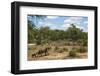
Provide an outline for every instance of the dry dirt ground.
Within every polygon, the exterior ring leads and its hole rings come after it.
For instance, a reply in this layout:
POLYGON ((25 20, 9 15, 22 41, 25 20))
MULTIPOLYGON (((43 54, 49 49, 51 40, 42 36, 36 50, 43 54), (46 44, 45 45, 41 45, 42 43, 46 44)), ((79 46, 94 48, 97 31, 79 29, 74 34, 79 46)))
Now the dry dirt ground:
MULTIPOLYGON (((69 59, 81 59, 88 58, 88 53, 87 52, 81 53, 77 52, 75 57, 73 57, 69 56, 69 53, 70 51, 73 46, 59 46, 59 48, 67 48, 68 50, 67 51, 57 52, 57 49, 55 52, 54 47, 56 46, 49 46, 53 49, 49 50, 49 54, 47 56, 35 57, 32 58, 32 54, 33 54, 39 50, 40 49, 47 47, 48 46, 33 46, 35 45, 31 46, 31 49, 28 49, 28 58, 27 56, 28 60, 28 61, 37 60, 56 60, 69 59)), ((75 46, 73 47, 79 48, 79 46, 75 46)), ((30 46, 29 45, 29 47, 30 47, 30 46)))

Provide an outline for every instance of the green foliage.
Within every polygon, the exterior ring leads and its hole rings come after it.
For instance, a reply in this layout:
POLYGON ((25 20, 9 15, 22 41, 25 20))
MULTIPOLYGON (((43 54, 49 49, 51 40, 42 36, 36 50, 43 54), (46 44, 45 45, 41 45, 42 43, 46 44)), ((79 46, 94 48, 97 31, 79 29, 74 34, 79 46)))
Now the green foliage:
POLYGON ((60 53, 64 52, 68 52, 68 49, 63 47, 64 48, 59 48, 58 52, 60 53))
POLYGON ((60 48, 56 46, 54 49, 54 51, 59 52, 57 53, 67 52, 68 50, 68 48, 62 47, 64 48, 60 48))
POLYGON ((79 48, 74 47, 70 50, 75 51, 79 50, 77 49, 79 48))
POLYGON ((78 51, 76 52, 82 53, 87 52, 88 49, 86 47, 82 46, 78 49, 78 51))
POLYGON ((34 40, 34 35, 33 26, 31 22, 29 20, 28 22, 28 43, 33 43, 34 42, 33 38, 34 40))
MULTIPOLYGON (((63 43, 66 45, 70 45, 70 41, 73 42, 73 45, 76 41, 77 43, 80 39, 81 42, 78 43, 84 46, 87 46, 87 33, 82 31, 81 29, 77 28, 76 27, 74 24, 71 24, 71 28, 70 26, 66 31, 62 30, 52 30, 48 27, 44 27, 38 28, 35 27, 35 24, 30 21, 28 21, 28 43, 36 43, 38 45, 49 43, 52 41, 60 41, 61 40, 69 42, 67 43, 63 43)), ((36 17, 39 18, 43 18, 41 17, 36 17)))
POLYGON ((77 51, 78 49, 73 47, 71 50, 70 52, 69 50, 69 57, 76 57, 77 55, 77 51))
POLYGON ((78 28, 75 28, 77 27, 73 24, 70 25, 73 26, 68 28, 67 33, 68 39, 69 39, 74 42, 81 38, 82 32, 82 30, 78 28))
POLYGON ((63 52, 62 49, 56 46, 54 49, 55 52, 62 53, 63 52))
POLYGON ((83 40, 83 46, 87 46, 87 40, 83 40))
POLYGON ((36 50, 36 47, 30 46, 32 47, 28 47, 28 50, 36 50))
POLYGON ((54 50, 58 50, 60 49, 56 46, 54 50))
POLYGON ((61 49, 57 51, 60 53, 65 52, 61 49))
POLYGON ((76 52, 77 53, 76 51, 72 50, 69 52, 69 57, 76 57, 77 56, 76 52))
POLYGON ((68 51, 68 48, 64 48, 61 50, 68 51))

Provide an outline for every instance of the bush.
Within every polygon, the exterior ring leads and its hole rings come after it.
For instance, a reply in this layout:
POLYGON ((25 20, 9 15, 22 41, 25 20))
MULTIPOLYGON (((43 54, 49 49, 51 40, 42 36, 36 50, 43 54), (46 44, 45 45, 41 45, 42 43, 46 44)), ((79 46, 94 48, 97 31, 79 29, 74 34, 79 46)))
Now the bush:
POLYGON ((64 51, 68 51, 68 48, 63 48, 64 51))
POLYGON ((56 46, 54 50, 57 50, 60 49, 56 46))
POLYGON ((87 44, 87 40, 84 40, 83 45, 83 46, 87 46, 88 42, 87 44))
POLYGON ((28 46, 28 50, 31 50, 30 46, 29 48, 28 46))
POLYGON ((69 52, 69 56, 72 57, 76 57, 78 55, 76 54, 77 52, 72 50, 69 52))
POLYGON ((67 46, 70 46, 70 42, 69 43, 68 41, 67 46))
POLYGON ((28 50, 36 50, 36 47, 30 46, 28 46, 28 50))
POLYGON ((54 49, 56 52, 61 53, 65 51, 63 49, 56 46, 54 49))
POLYGON ((70 50, 75 51, 77 52, 78 48, 74 47, 70 50))
POLYGON ((78 50, 78 52, 82 53, 87 52, 87 48, 83 46, 81 46, 78 50))
POLYGON ((72 57, 76 57, 77 55, 77 48, 72 48, 70 52, 69 51, 69 56, 72 57))
POLYGON ((56 46, 55 48, 54 46, 54 52, 58 52, 59 50, 60 49, 56 46))
POLYGON ((68 43, 64 43, 64 45, 68 45, 68 43))
POLYGON ((52 47, 48 47, 50 46, 46 47, 48 50, 52 49, 52 47))
POLYGON ((62 53, 64 51, 61 49, 57 51, 60 53, 62 53))

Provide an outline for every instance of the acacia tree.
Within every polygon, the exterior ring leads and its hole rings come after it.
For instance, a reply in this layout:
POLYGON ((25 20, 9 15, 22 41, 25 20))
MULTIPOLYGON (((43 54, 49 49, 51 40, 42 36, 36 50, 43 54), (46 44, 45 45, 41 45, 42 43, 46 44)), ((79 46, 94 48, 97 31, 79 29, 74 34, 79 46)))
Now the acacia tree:
POLYGON ((82 30, 78 29, 80 28, 75 28, 77 27, 73 24, 71 24, 71 28, 70 26, 67 31, 67 35, 68 39, 72 41, 74 45, 74 42, 78 42, 76 41, 80 39, 82 34, 82 30))
POLYGON ((44 21, 46 17, 45 15, 30 15, 28 16, 33 23, 38 26, 39 21, 44 21))
POLYGON ((82 32, 81 38, 82 42, 82 46, 87 46, 88 34, 87 32, 82 32))
POLYGON ((35 41, 33 39, 35 38, 34 33, 35 33, 33 29, 34 29, 35 25, 33 24, 32 23, 32 22, 28 20, 28 43, 33 43, 35 41))
POLYGON ((45 20, 43 19, 47 16, 37 15, 28 15, 28 42, 31 43, 36 42, 38 44, 42 43, 41 42, 41 36, 40 38, 41 34, 40 36, 41 33, 40 32, 36 26, 38 26, 39 19, 40 20, 45 20))

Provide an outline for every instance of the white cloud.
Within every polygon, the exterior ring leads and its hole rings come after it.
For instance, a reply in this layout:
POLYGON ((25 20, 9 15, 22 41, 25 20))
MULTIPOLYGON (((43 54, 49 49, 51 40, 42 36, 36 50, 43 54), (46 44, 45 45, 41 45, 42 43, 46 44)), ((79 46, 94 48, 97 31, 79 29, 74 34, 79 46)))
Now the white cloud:
POLYGON ((64 23, 70 23, 71 21, 71 19, 68 19, 64 20, 64 23))
POLYGON ((76 26, 76 27, 81 29, 85 32, 89 31, 85 28, 85 27, 77 25, 76 26))
POLYGON ((70 24, 65 24, 61 25, 61 27, 63 30, 67 30, 70 26, 71 28, 70 24))
POLYGON ((57 27, 58 26, 51 23, 47 23, 42 27, 50 27, 50 29, 55 30, 56 29, 60 29, 57 27))
POLYGON ((76 24, 80 24, 83 19, 82 17, 69 17, 68 19, 64 20, 64 23, 71 23, 69 24, 73 23, 76 24))
MULTIPOLYGON (((54 29, 62 30, 66 30, 70 27, 72 26, 70 24, 74 23, 77 28, 84 29, 82 30, 87 32, 87 26, 86 28, 87 24, 86 26, 87 22, 87 20, 85 20, 85 22, 83 17, 68 17, 70 18, 65 18, 67 19, 63 21, 65 22, 61 25, 58 24, 58 25, 52 22, 49 22, 45 20, 45 22, 40 21, 39 24, 41 25, 38 27, 50 27, 50 29, 56 30, 54 29)), ((47 16, 47 18, 52 19, 54 19, 60 16, 47 16)))
POLYGON ((72 24, 72 23, 75 24, 75 25, 77 28, 83 29, 83 31, 85 31, 86 32, 87 31, 87 28, 85 28, 87 25, 88 21, 86 20, 84 21, 84 17, 69 17, 69 18, 67 18, 66 20, 64 20, 64 22, 65 24, 64 24, 64 27, 67 24, 68 26, 66 26, 66 28, 71 25, 70 24, 72 24), (69 25, 68 24, 69 24, 69 25), (84 25, 84 26, 83 26, 84 25))
POLYGON ((44 23, 41 21, 39 21, 38 24, 42 25, 44 23))
POLYGON ((58 18, 58 16, 47 16, 48 19, 54 19, 58 18))
POLYGON ((87 24, 88 24, 88 21, 85 21, 82 23, 87 24))
POLYGON ((54 25, 54 24, 48 22, 42 26, 45 27, 47 26, 50 27, 54 25))
POLYGON ((76 27, 84 30, 84 27, 76 25, 76 27))
MULTIPOLYGON (((65 24, 64 23, 61 27, 61 29, 66 30, 70 27, 72 26, 68 23, 65 24)), ((89 31, 82 26, 76 25, 75 24, 76 28, 84 29, 82 30, 85 32, 89 31)))
POLYGON ((54 26, 54 24, 51 28, 50 26, 50 29, 55 30, 56 29, 60 29, 56 27, 58 26, 54 26))

